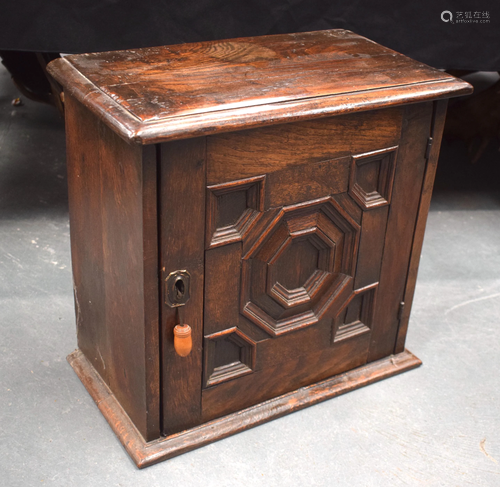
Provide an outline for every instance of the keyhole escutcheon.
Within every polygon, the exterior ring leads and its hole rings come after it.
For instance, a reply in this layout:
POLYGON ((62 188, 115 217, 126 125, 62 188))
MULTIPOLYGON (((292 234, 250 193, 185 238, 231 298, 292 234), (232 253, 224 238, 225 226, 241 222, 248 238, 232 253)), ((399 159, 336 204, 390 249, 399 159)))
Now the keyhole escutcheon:
POLYGON ((190 274, 185 270, 179 270, 169 274, 165 281, 165 304, 171 307, 184 306, 190 297, 190 274))

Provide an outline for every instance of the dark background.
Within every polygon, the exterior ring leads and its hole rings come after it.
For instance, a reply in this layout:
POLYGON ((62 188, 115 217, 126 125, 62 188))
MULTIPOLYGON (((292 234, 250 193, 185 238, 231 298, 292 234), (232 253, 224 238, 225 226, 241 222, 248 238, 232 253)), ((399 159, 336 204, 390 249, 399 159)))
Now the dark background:
POLYGON ((341 3, 334 0, 249 0, 245 2, 230 0, 187 0, 183 1, 151 0, 134 1, 130 0, 20 0, 12 1, 0 0, 0 50, 18 50, 74 53, 133 48, 236 37, 339 28, 348 29, 436 68, 496 71, 500 70, 500 4, 491 0, 467 1, 445 0, 404 2, 383 0, 379 1, 355 0, 341 3), (443 22, 440 15, 443 10, 450 10, 455 17, 457 12, 489 12, 490 23, 467 24, 443 22))

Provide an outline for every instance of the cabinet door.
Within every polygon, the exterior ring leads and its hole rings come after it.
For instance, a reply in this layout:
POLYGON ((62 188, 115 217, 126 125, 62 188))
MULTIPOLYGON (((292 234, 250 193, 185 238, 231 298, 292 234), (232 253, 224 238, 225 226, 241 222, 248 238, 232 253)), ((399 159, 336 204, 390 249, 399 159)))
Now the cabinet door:
POLYGON ((213 419, 359 366, 393 353, 397 331, 399 309, 404 292, 413 234, 425 165, 425 149, 429 134, 432 104, 421 104, 310 121, 274 126, 206 137, 206 161, 207 169, 204 282, 203 367, 201 406, 201 421, 213 419))

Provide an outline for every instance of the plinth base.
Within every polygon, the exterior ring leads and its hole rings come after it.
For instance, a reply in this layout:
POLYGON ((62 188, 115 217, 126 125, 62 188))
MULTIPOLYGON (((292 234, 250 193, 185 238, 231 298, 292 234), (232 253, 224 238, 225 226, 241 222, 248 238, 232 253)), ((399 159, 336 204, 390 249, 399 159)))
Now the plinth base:
POLYGON ((408 350, 368 364, 350 371, 283 395, 179 433, 146 443, 110 390, 80 350, 75 350, 67 359, 130 456, 140 469, 197 448, 274 419, 375 382, 421 366, 421 361, 408 350))

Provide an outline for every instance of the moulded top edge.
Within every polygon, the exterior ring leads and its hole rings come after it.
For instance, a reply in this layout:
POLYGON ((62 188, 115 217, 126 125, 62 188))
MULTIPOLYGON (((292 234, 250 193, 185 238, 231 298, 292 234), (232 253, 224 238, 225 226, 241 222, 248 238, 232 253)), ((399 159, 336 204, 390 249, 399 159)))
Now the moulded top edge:
POLYGON ((343 29, 246 38, 70 56, 51 62, 49 72, 64 86, 65 90, 81 101, 124 137, 146 143, 230 130, 245 126, 254 126, 301 118, 309 118, 392 105, 469 94, 473 89, 468 83, 395 52, 365 38, 343 29))

